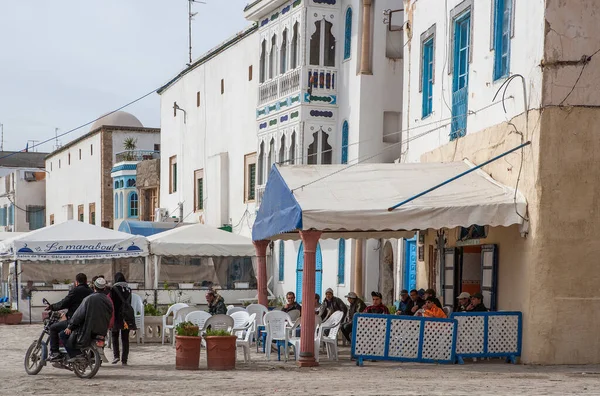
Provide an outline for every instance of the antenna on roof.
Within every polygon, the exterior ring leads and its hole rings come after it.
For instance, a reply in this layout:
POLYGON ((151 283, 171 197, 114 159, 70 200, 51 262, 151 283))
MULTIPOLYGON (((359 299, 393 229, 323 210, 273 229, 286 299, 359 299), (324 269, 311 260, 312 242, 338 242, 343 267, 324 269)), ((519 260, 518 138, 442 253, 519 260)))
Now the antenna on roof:
POLYGON ((191 66, 192 62, 192 24, 193 18, 198 14, 196 13, 192 13, 192 3, 197 3, 206 4, 206 2, 198 0, 188 0, 188 12, 189 18, 188 31, 189 53, 189 63, 186 65, 191 66))
POLYGON ((60 148, 61 146, 58 140, 58 134, 59 128, 55 127, 55 143, 54 150, 56 150, 60 148))
POLYGON ((3 146, 4 140, 4 131, 3 124, 0 123, 0 134, 1 132, 0 141, 0 152, 3 152, 4 150, 3 146))

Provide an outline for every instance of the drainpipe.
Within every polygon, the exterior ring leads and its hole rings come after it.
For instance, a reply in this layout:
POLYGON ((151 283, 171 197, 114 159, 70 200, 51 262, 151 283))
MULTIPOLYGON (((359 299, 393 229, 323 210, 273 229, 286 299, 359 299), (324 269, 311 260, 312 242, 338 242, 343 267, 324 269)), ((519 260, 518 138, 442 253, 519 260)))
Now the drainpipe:
POLYGON ((363 9, 362 32, 361 62, 360 74, 365 74, 369 75, 373 73, 372 72, 370 63, 371 47, 371 14, 372 0, 363 0, 363 9))

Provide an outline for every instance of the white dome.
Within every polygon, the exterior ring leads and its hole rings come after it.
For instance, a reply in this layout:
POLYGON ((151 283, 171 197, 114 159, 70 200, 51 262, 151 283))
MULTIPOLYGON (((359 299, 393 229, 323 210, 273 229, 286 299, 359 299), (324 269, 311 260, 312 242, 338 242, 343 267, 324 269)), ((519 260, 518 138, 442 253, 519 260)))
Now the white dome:
POLYGON ((106 115, 94 122, 91 127, 90 131, 97 129, 104 125, 111 126, 136 127, 143 127, 143 124, 133 115, 127 112, 122 111, 119 111, 106 115))

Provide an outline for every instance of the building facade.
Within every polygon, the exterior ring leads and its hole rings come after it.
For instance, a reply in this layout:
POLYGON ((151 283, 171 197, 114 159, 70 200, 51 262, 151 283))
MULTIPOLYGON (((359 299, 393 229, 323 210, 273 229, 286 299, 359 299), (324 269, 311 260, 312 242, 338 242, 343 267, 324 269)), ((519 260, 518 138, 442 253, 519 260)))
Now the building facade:
POLYGON ((115 206, 114 199, 114 185, 111 174, 114 164, 124 161, 122 157, 128 152, 123 145, 128 140, 134 142, 136 149, 152 153, 160 150, 160 128, 145 128, 138 119, 128 113, 120 111, 106 116, 95 122, 88 133, 59 148, 46 157, 46 170, 48 171, 46 197, 47 205, 46 216, 48 225, 73 219, 110 228, 114 228, 113 215, 115 206))
POLYGON ((482 291, 493 309, 523 311, 523 362, 544 364, 584 364, 600 362, 600 350, 594 330, 598 305, 595 283, 600 274, 594 263, 599 249, 594 237, 598 228, 595 152, 600 145, 600 139, 592 131, 600 116, 597 83, 600 70, 596 57, 600 43, 596 18, 600 5, 593 1, 564 2, 535 0, 449 1, 441 8, 436 0, 405 1, 406 30, 404 112, 404 139, 411 141, 400 159, 407 162, 459 161, 465 158, 478 165, 529 140, 530 145, 484 167, 485 171, 503 184, 517 188, 527 197, 528 213, 519 213, 528 221, 528 228, 475 226, 448 230, 423 230, 419 245, 425 253, 418 264, 418 282, 421 287, 436 286, 448 303, 461 291, 482 291), (582 308, 591 315, 580 315, 582 308))

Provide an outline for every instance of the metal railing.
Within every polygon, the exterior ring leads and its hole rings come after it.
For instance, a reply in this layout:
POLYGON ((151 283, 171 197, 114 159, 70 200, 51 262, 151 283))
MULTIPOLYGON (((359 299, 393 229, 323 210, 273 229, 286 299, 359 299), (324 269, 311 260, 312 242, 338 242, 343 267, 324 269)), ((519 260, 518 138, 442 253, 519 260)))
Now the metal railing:
POLYGON ((259 86, 259 104, 263 104, 270 101, 277 99, 278 93, 278 78, 271 80, 264 83, 259 86))
POLYGON ((116 163, 126 161, 140 161, 147 160, 156 159, 160 158, 160 152, 151 150, 134 150, 132 151, 125 151, 116 153, 116 163))
POLYGON ((265 185, 259 186, 256 187, 256 209, 258 210, 265 192, 266 184, 265 185))
POLYGON ((301 69, 299 68, 289 71, 282 75, 279 75, 259 85, 259 96, 258 101, 260 105, 288 95, 300 89, 301 81, 301 69))
POLYGON ((296 69, 283 75, 279 77, 279 96, 280 98, 298 90, 300 86, 300 69, 296 69))
POLYGON ((315 67, 308 67, 308 78, 309 84, 313 90, 328 92, 332 92, 336 91, 337 77, 337 71, 335 68, 315 67))

